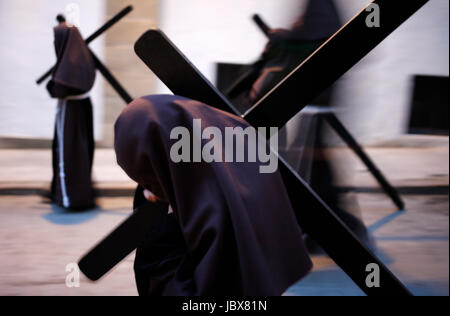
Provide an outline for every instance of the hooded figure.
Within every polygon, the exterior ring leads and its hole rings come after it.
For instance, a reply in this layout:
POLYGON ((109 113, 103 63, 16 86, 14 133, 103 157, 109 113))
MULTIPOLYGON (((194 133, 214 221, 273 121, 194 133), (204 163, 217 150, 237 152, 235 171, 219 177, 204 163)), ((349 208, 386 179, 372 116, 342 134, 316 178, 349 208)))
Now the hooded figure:
MULTIPOLYGON (((174 213, 164 217, 150 229, 147 238, 138 249, 135 264, 136 279, 140 295, 199 296, 203 295, 224 296, 279 296, 290 286, 307 274, 312 265, 304 246, 302 236, 288 198, 280 173, 260 174, 260 163, 242 162, 198 162, 194 163, 184 162, 175 163, 171 158, 171 149, 178 141, 171 136, 173 129, 185 128, 193 135, 194 120, 201 120, 202 128, 215 127, 224 135, 226 127, 246 129, 250 125, 240 118, 213 108, 199 102, 177 96, 148 96, 136 100, 123 111, 115 125, 115 147, 118 163, 133 180, 156 195, 158 199, 169 204, 174 213)), ((212 141, 203 139, 200 144, 204 145, 212 141)), ((224 141, 219 146, 225 151, 224 141)), ((264 140, 264 147, 268 147, 264 140)))
MULTIPOLYGON (((245 104, 245 110, 256 103, 271 90, 327 40, 338 31, 342 24, 336 7, 333 0, 309 0, 305 13, 301 15, 290 30, 273 30, 269 35, 269 42, 260 61, 255 64, 259 75, 248 92, 245 104)), ((280 131, 280 153, 299 174, 336 213, 359 238, 368 245, 372 246, 368 232, 362 221, 358 218, 360 214, 357 207, 352 209, 353 215, 348 210, 348 205, 342 206, 342 200, 334 186, 335 180, 331 164, 332 159, 325 149, 326 145, 323 118, 320 113, 325 109, 302 111, 288 123, 285 129, 280 131)), ((332 88, 315 100, 313 105, 328 105, 332 96, 332 88)), ((316 251, 318 246, 312 241, 307 239, 310 250, 316 251)), ((298 87, 300 94, 303 87, 298 87)), ((352 205, 356 204, 352 201, 352 205)))
MULTIPOLYGON (((299 16, 299 17, 290 30, 286 31, 279 31, 279 35, 284 35, 287 40, 317 41, 320 40, 325 41, 335 33, 342 25, 338 12, 333 0, 313 0, 308 2, 308 3, 305 13, 299 16)), ((273 35, 277 36, 277 30, 273 35)))
POLYGON ((91 180, 91 172, 94 146, 92 105, 88 93, 91 89, 95 80, 95 65, 88 48, 76 27, 70 27, 66 25, 64 17, 60 15, 56 18, 60 24, 54 28, 55 46, 57 62, 47 88, 51 96, 58 99, 58 103, 53 146, 53 174, 51 198, 57 204, 65 208, 74 209, 85 209, 93 206, 93 196, 91 180))

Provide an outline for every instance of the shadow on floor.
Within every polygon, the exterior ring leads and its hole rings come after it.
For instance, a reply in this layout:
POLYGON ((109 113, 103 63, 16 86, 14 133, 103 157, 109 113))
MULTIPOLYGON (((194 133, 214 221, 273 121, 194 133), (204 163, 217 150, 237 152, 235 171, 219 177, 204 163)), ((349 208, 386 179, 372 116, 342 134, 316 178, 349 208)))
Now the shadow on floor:
MULTIPOLYGON (((353 282, 341 269, 332 268, 313 272, 303 280, 290 288, 285 294, 285 296, 365 296, 364 292, 356 286, 353 282)), ((448 283, 444 282, 432 282, 419 280, 417 281, 409 281, 403 284, 416 296, 448 296, 449 292, 448 283)))
POLYGON ((79 212, 75 212, 65 209, 51 203, 51 212, 46 214, 42 215, 43 218, 51 223, 58 225, 62 225, 66 226, 71 225, 77 225, 85 223, 90 221, 94 219, 100 215, 102 211, 98 208, 90 210, 79 212))

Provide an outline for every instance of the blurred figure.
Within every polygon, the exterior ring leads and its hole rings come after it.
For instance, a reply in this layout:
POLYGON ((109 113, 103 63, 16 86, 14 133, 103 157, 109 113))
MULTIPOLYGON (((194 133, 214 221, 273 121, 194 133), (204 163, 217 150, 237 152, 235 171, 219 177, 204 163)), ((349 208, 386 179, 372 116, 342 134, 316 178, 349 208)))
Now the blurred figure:
POLYGON ((305 14, 300 15, 290 30, 284 29, 275 29, 270 31, 269 36, 269 42, 259 61, 255 65, 259 75, 248 94, 246 103, 248 107, 253 105, 301 63, 305 59, 326 41, 332 35, 340 28, 341 24, 337 10, 332 0, 316 0, 314 1, 309 1, 305 14))
POLYGON ((95 79, 95 65, 88 48, 76 27, 67 25, 64 15, 57 15, 58 24, 54 29, 54 40, 57 62, 47 88, 51 96, 58 99, 55 129, 53 145, 53 177, 51 191, 51 198, 53 202, 67 209, 86 209, 93 206, 93 192, 91 180, 91 174, 94 146, 92 105, 88 93, 93 86, 95 79))
MULTIPOLYGON (((342 24, 336 7, 333 0, 310 0, 306 12, 299 17, 290 30, 284 29, 276 29, 269 32, 269 42, 259 61, 253 65, 253 74, 248 77, 255 80, 246 93, 243 110, 247 110, 264 96, 336 32, 338 31, 342 24)), ((280 153, 302 177, 336 213, 361 240, 367 244, 371 244, 368 232, 362 221, 358 218, 359 212, 356 201, 352 201, 353 214, 343 207, 343 202, 334 186, 335 180, 331 164, 332 159, 326 149, 325 142, 324 119, 320 114, 332 110, 328 108, 308 107, 292 119, 280 133, 280 153)), ((318 99, 316 104, 330 104, 331 90, 326 92, 318 99)), ((309 240, 310 249, 317 249, 315 243, 309 240)), ((300 94, 303 87, 298 87, 300 94)))

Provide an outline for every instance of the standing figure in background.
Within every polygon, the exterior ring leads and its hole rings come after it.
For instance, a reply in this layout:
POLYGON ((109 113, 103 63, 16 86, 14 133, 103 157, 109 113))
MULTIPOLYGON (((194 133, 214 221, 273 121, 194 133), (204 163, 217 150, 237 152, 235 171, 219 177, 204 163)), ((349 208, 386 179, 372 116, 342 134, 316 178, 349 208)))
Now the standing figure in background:
MULTIPOLYGON (((372 242, 365 226, 360 218, 357 203, 354 199, 349 203, 342 198, 335 186, 336 182, 336 176, 333 171, 333 160, 327 147, 325 124, 321 112, 333 110, 329 108, 317 108, 311 111, 307 109, 292 119, 280 133, 280 153, 300 175, 336 213, 361 240, 370 246, 372 242)), ((244 98, 244 111, 254 105, 335 33, 339 30, 342 25, 338 12, 333 0, 309 0, 305 13, 301 15, 290 29, 274 29, 269 32, 269 41, 259 61, 253 65, 254 81, 248 89, 244 98)), ((331 91, 327 91, 315 101, 320 105, 329 104, 331 97, 331 91)), ((310 248, 316 250, 317 248, 314 242, 307 240, 310 248)), ((302 94, 302 87, 298 86, 298 92, 302 94)))
MULTIPOLYGON (((297 221, 279 172, 261 173, 262 162, 237 162, 238 150, 247 158, 250 154, 250 142, 256 139, 247 137, 241 151, 218 140, 220 134, 225 135, 225 130, 232 128, 249 129, 250 125, 239 117, 221 111, 202 103, 179 96, 155 95, 136 99, 123 110, 115 125, 115 149, 118 163, 128 176, 144 188, 145 198, 153 203, 157 201, 166 205, 169 214, 155 221, 138 247, 135 262, 135 273, 139 294, 143 296, 216 296, 229 297, 252 296, 279 296, 311 270, 312 263, 307 253, 297 221), (211 140, 201 139, 201 147, 214 143, 214 153, 220 155, 211 162, 194 162, 194 150, 179 148, 173 136, 182 130, 193 136, 195 132, 195 120, 199 120, 202 130, 214 130, 211 140), (222 162, 222 153, 231 152, 232 162, 222 162), (186 157, 181 161, 173 159, 181 152, 186 157)), ((265 139, 256 143, 259 149, 270 151, 265 139)), ((189 148, 192 141, 187 140, 189 148)))
POLYGON ((57 19, 59 24, 54 28, 55 46, 57 62, 47 87, 51 97, 58 99, 54 139, 53 144, 53 177, 51 191, 52 201, 64 208, 78 210, 87 209, 93 207, 93 192, 91 174, 94 146, 92 105, 88 94, 93 86, 95 79, 95 65, 88 48, 79 31, 76 27, 67 25, 64 16, 58 14, 57 19))

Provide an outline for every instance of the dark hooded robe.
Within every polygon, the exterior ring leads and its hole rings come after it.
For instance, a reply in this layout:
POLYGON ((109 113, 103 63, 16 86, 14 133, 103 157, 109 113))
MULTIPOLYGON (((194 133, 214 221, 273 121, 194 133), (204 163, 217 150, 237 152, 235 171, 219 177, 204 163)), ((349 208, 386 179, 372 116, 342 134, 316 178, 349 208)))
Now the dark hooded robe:
MULTIPOLYGON (((262 98, 335 33, 339 30, 342 24, 337 9, 333 0, 310 0, 305 11, 289 30, 273 30, 269 36, 269 41, 261 58, 255 65, 258 69, 259 76, 247 93, 247 97, 244 106, 246 110, 262 98)), ((300 113, 290 121, 280 133, 280 153, 299 174, 321 197, 362 241, 370 244, 370 239, 366 228, 359 218, 359 211, 356 207, 352 214, 347 211, 348 207, 343 205, 342 200, 334 186, 335 182, 335 176, 332 170, 331 157, 325 150, 326 146, 326 125, 321 114, 324 109, 310 107, 300 113)), ((314 105, 324 106, 323 101, 328 102, 332 94, 331 88, 315 101, 314 105)), ((298 91, 301 93, 301 86, 298 91)))
MULTIPOLYGON (((301 232, 299 228, 279 172, 268 174, 260 174, 259 163, 189 162, 174 163, 171 157, 171 148, 179 140, 171 138, 171 131, 177 127, 185 127, 193 136, 193 119, 201 119, 202 128, 216 127, 225 135, 225 127, 241 127, 245 129, 250 126, 244 120, 196 101, 177 96, 159 96, 139 98, 126 107, 115 124, 115 147, 118 163, 132 179, 170 205, 174 212, 164 217, 149 230, 147 238, 137 250, 135 265, 136 279, 140 295, 199 296, 280 296, 287 288, 307 274, 312 265, 303 243, 301 232)), ((202 140, 203 146, 210 140, 202 140)))
POLYGON ((92 105, 88 93, 91 89, 95 80, 95 65, 88 48, 76 27, 68 27, 63 23, 54 28, 55 46, 57 61, 52 77, 47 86, 50 95, 58 100, 53 147, 53 176, 51 192, 52 201, 65 208, 74 209, 85 209, 93 206, 93 192, 91 180, 91 174, 94 146, 92 105))
POLYGON ((290 30, 281 29, 272 31, 269 35, 269 41, 263 54, 260 61, 256 64, 259 69, 259 77, 249 92, 246 107, 250 107, 271 90, 277 84, 291 72, 304 60, 319 47, 340 28, 341 24, 338 12, 333 0, 310 0, 304 14, 301 14, 290 30))

